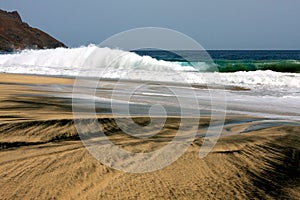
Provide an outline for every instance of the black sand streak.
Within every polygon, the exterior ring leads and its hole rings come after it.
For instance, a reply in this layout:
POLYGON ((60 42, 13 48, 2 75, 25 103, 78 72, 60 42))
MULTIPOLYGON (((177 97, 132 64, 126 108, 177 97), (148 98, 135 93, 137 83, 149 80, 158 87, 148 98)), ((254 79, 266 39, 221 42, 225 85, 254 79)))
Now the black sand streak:
MULTIPOLYGON (((272 142, 269 142, 263 145, 259 145, 255 147, 260 151, 268 152, 267 156, 259 159, 263 160, 264 165, 265 167, 260 166, 261 172, 254 171, 252 168, 244 168, 254 184, 256 189, 261 190, 266 194, 270 195, 275 199, 290 199, 292 198, 286 190, 286 188, 294 187, 296 188, 300 186, 300 137, 296 134, 292 135, 288 134, 279 138, 275 138, 272 142)), ((265 195, 258 195, 256 191, 252 188, 249 192, 249 197, 258 198, 263 199, 265 195)), ((241 151, 242 154, 247 155, 246 151, 241 151)))

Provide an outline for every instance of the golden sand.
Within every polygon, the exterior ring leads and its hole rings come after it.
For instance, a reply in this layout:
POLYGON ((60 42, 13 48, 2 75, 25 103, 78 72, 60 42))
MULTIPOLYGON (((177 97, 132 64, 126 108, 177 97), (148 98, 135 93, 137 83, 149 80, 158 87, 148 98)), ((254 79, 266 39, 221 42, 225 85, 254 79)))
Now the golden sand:
MULTIPOLYGON (((170 165, 157 171, 147 173, 133 174, 112 169, 102 164, 91 155, 83 145, 77 134, 72 117, 72 107, 58 98, 49 98, 46 94, 52 93, 43 87, 37 90, 37 85, 46 85, 50 87, 60 84, 73 85, 73 79, 35 76, 0 74, 0 176, 0 199, 300 199, 300 136, 300 126, 276 126, 245 132, 246 128, 261 121, 233 124, 224 129, 223 134, 214 148, 203 160, 197 156, 204 138, 197 137, 182 157, 170 165)), ((180 122, 178 118, 170 118, 160 133, 156 137, 147 139, 139 139, 129 136, 116 127, 113 119, 108 116, 99 116, 99 122, 105 126, 106 133, 115 144, 129 151, 138 152, 150 152, 167 144, 175 134, 180 122)), ((228 116, 225 122, 240 121, 251 117, 243 116, 228 116)), ((208 117, 200 120, 199 134, 203 133, 209 121, 208 117)), ((144 117, 133 119, 141 124, 147 124, 148 119, 144 117)))

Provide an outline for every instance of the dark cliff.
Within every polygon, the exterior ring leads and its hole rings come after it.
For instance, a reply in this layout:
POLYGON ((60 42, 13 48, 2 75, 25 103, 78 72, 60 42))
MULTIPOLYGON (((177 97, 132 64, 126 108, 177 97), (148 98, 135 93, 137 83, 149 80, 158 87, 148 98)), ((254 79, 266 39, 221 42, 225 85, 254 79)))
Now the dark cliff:
POLYGON ((31 28, 28 24, 23 22, 20 16, 17 11, 9 12, 4 11, 0 9, 0 51, 4 51, 7 52, 25 49, 41 49, 48 48, 67 47, 63 43, 55 39, 46 33, 36 28, 31 28))

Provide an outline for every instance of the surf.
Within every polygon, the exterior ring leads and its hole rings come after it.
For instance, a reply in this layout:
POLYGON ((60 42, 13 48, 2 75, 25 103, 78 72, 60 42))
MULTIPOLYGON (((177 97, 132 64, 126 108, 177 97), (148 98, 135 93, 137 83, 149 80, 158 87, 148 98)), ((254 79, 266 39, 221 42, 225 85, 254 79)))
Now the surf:
POLYGON ((80 76, 84 74, 86 76, 100 76, 104 78, 118 78, 134 80, 151 81, 159 81, 182 82, 196 84, 214 84, 239 86, 249 88, 272 88, 276 87, 283 88, 300 88, 300 73, 278 72, 271 70, 270 66, 293 65, 297 69, 300 62, 287 60, 279 61, 231 61, 233 60, 210 62, 200 61, 193 58, 191 62, 180 60, 176 57, 171 61, 162 53, 158 54, 164 56, 165 60, 147 55, 139 55, 138 53, 104 47, 103 48, 92 44, 92 45, 75 48, 63 48, 39 50, 26 50, 16 53, 0 55, 0 72, 5 73, 31 74, 42 75, 65 76, 80 76), (254 71, 249 70, 249 66, 246 70, 238 70, 237 66, 244 66, 245 63, 251 65, 255 62, 257 66, 254 71), (223 67, 227 73, 221 73, 217 70, 211 70, 216 68, 217 65, 220 70, 223 66, 230 66, 234 63, 233 71, 223 67))
POLYGON ((80 71, 91 70, 115 69, 116 70, 130 70, 141 69, 149 71, 195 71, 195 69, 191 66, 182 67, 181 65, 174 63, 156 59, 149 56, 140 56, 135 53, 121 50, 119 49, 111 49, 106 47, 102 48, 95 45, 90 45, 85 47, 71 48, 63 48, 40 50, 25 50, 17 53, 11 54, 0 55, 0 71, 6 73, 22 73, 29 74, 52 75, 69 75, 74 76, 79 75, 80 71))

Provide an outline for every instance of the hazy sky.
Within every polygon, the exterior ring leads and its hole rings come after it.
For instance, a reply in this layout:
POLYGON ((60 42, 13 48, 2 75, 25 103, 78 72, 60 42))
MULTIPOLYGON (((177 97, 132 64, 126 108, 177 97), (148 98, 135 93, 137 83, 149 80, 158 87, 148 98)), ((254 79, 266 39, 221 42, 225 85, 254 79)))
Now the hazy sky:
POLYGON ((185 0, 153 0, 149 1, 133 0, 107 0, 107 1, 95 0, 0 0, 0 8, 8 11, 18 10, 23 20, 33 26, 41 29, 63 42, 69 46, 74 47, 91 43, 98 44, 113 34, 133 28, 151 26, 169 28, 185 33, 198 41, 205 49, 300 49, 300 0, 185 0))

